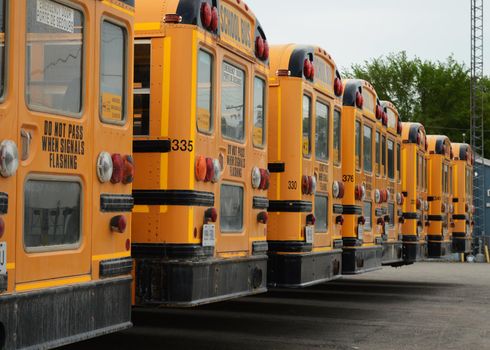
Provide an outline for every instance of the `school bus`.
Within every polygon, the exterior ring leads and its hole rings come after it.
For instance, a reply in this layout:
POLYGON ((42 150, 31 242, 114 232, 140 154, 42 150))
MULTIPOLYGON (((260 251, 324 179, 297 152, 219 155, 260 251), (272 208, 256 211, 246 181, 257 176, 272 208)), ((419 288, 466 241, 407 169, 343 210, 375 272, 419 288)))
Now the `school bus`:
POLYGON ((0 95, 0 349, 35 348, 51 348, 130 327, 131 295, 130 218, 133 202, 131 193, 134 165, 132 158, 132 101, 128 99, 132 80, 132 39, 134 12, 133 1, 93 0, 1 0, 0 5, 0 95))
POLYGON ((242 1, 178 0, 139 0, 136 4, 134 102, 135 106, 134 149, 138 172, 135 178, 132 251, 136 266, 136 304, 190 306, 266 291, 268 198, 269 174, 267 167, 267 83, 269 67, 269 46, 262 27, 248 6, 242 1))
POLYGON ((341 161, 340 149, 342 81, 335 63, 330 55, 320 47, 292 44, 271 47, 271 66, 269 80, 269 161, 268 168, 271 174, 271 185, 269 191, 269 219, 267 236, 269 249, 268 284, 273 287, 302 287, 338 278, 341 274, 342 246, 341 226, 342 222, 341 161))
POLYGON ((390 265, 395 266, 403 264, 403 239, 400 233, 400 224, 402 206, 404 199, 401 187, 401 145, 402 123, 398 112, 395 106, 391 102, 385 101, 381 102, 385 113, 378 118, 386 128, 385 134, 376 132, 376 180, 380 177, 384 178, 385 184, 377 187, 386 188, 386 197, 385 206, 382 207, 381 215, 377 215, 378 221, 382 220, 383 238, 383 265, 390 265), (385 162, 387 167, 382 167, 385 162), (381 149, 381 156, 378 155, 381 149), (382 160, 386 158, 386 162, 382 160))
POLYGON ((402 178, 403 212, 401 220, 401 231, 403 242, 403 251, 404 263, 409 264, 421 260, 427 256, 427 246, 425 226, 428 207, 427 200, 427 162, 426 158, 427 144, 427 139, 424 127, 420 123, 402 122, 402 149, 401 158, 402 178))
MULTIPOLYGON (((342 181, 345 192, 343 199, 343 211, 344 223, 342 227, 343 247, 342 274, 357 274, 381 268, 382 262, 382 222, 375 219, 376 210, 380 213, 382 204, 386 199, 386 188, 377 188, 375 170, 375 136, 377 132, 381 135, 385 126, 379 126, 376 119, 381 117, 386 122, 386 116, 375 91, 371 84, 363 80, 347 80, 344 84, 345 88, 343 96, 342 121, 342 181), (352 138, 354 133, 354 143, 352 138)), ((386 166, 386 158, 382 157, 385 162, 379 169, 386 166)))
POLYGON ((451 240, 449 223, 452 200, 452 186, 453 179, 452 164, 453 152, 451 147, 451 143, 448 137, 439 135, 427 135, 428 145, 428 185, 427 200, 429 204, 427 241, 428 243, 428 257, 433 258, 443 257, 451 253, 451 240))
POLYGON ((453 155, 452 170, 452 184, 453 194, 451 210, 452 218, 450 228, 452 239, 452 251, 455 253, 471 253, 472 249, 473 215, 473 176, 474 154, 470 146, 464 143, 451 143, 453 155))

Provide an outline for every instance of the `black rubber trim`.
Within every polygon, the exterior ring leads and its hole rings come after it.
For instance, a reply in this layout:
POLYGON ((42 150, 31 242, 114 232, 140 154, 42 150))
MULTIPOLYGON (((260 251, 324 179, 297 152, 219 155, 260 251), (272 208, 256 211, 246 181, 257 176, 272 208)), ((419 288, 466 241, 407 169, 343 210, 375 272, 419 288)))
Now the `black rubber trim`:
POLYGON ((0 275, 0 292, 3 292, 7 290, 8 286, 8 274, 3 274, 5 275, 0 275))
POLYGON ((408 192, 407 191, 403 191, 402 194, 404 197, 408 197, 408 192))
POLYGON ((343 214, 343 205, 338 204, 334 204, 333 207, 333 213, 336 214, 343 214))
POLYGON ((134 206, 134 200, 132 195, 128 195, 122 194, 124 195, 112 194, 101 194, 100 199, 100 210, 103 212, 131 212, 134 206))
POLYGON ((363 243, 362 240, 356 239, 358 238, 354 238, 348 237, 350 238, 343 238, 343 247, 358 247, 362 246, 363 243))
POLYGON ((269 199, 265 197, 253 197, 253 209, 268 209, 269 207, 269 199))
POLYGON ((441 222, 439 221, 444 221, 444 216, 442 215, 429 215, 428 217, 428 221, 436 221, 441 222))
POLYGON ((403 213, 403 218, 406 219, 413 219, 418 220, 420 218, 419 214, 415 212, 416 213, 410 212, 405 212, 407 213, 403 213))
POLYGON ((252 242, 252 254, 255 255, 263 255, 267 254, 268 250, 269 250, 267 241, 254 241, 256 242, 252 242))
POLYGON ((417 143, 417 136, 419 132, 419 130, 423 130, 425 135, 425 130, 422 124, 418 123, 412 123, 410 127, 408 139, 409 144, 410 143, 417 143))
POLYGON ((351 205, 343 205, 343 214, 352 215, 362 215, 362 208, 361 206, 351 205))
POLYGON ((438 136, 436 142, 435 146, 435 150, 436 154, 443 155, 444 153, 444 149, 443 147, 446 140, 450 141, 449 140, 446 136, 438 136))
POLYGON ((313 208, 312 206, 312 202, 304 201, 293 201, 269 200, 269 206, 268 211, 271 212, 311 212, 313 208))
POLYGON ((7 214, 8 212, 8 194, 6 193, 0 192, 0 215, 3 214, 7 214))
POLYGON ((460 153, 459 155, 459 159, 462 160, 466 161, 467 159, 467 151, 469 150, 470 146, 471 145, 465 144, 460 144, 460 150, 459 148, 460 153))
POLYGON ((312 243, 307 243, 303 241, 268 241, 268 248, 269 252, 310 252, 312 249, 312 243))
POLYGON ((302 78, 303 76, 304 62, 307 57, 311 60, 314 56, 314 47, 310 46, 296 45, 290 56, 289 65, 288 67, 291 74, 290 77, 295 77, 302 78))
POLYGON ((443 241, 444 239, 445 238, 441 235, 428 235, 427 238, 428 241, 443 241))
POLYGON ((452 237, 455 238, 466 238, 466 233, 464 232, 452 232, 452 237))
POLYGON ((458 203, 459 201, 459 199, 457 198, 453 198, 452 202, 453 200, 453 203, 458 203))
POLYGON ((333 241, 333 247, 334 249, 338 249, 343 247, 344 243, 342 239, 338 239, 333 241))
POLYGON ((215 198, 213 192, 207 192, 187 190, 133 190, 134 204, 137 205, 164 205, 187 206, 214 206, 215 198))
POLYGON ((170 140, 133 140, 133 153, 167 153, 171 151, 171 144, 170 140))
POLYGON ((356 93, 358 92, 362 93, 362 85, 360 80, 354 79, 353 80, 349 80, 346 84, 344 88, 343 101, 343 106, 354 107, 356 106, 356 93))
POLYGON ((126 258, 114 259, 100 261, 99 270, 99 274, 101 278, 130 274, 132 270, 133 266, 133 260, 130 256, 126 258))
POLYGON ((466 215, 464 214, 453 214, 452 216, 453 220, 466 220, 466 215))
POLYGON ((435 200, 435 197, 433 196, 428 196, 427 199, 428 202, 431 202, 435 200))
POLYGON ((154 243, 148 244, 132 243, 132 258, 175 258, 179 259, 190 258, 205 258, 212 257, 214 253, 214 247, 204 247, 200 245, 184 244, 164 244, 154 243))
POLYGON ((268 169, 270 173, 281 173, 285 172, 285 163, 268 163, 268 169))
POLYGON ((419 241, 419 240, 418 236, 414 235, 403 235, 402 239, 404 243, 405 242, 415 242, 419 241))

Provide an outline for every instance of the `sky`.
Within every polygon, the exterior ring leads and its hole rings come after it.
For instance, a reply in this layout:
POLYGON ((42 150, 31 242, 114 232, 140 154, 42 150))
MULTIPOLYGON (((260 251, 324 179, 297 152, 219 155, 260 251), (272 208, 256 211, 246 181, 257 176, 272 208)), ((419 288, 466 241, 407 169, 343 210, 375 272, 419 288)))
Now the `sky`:
MULTIPOLYGON (((456 60, 470 66, 470 0, 293 0, 245 0, 260 21, 270 44, 276 44, 292 42, 297 43, 319 45, 332 55, 341 71, 355 63, 362 63, 366 60, 386 55, 392 52, 406 51, 409 57, 417 57, 434 61, 445 61, 452 53, 456 60)), ((484 42, 490 42, 490 10, 487 5, 484 16, 484 42)), ((484 73, 490 76, 490 46, 484 52, 484 73)))

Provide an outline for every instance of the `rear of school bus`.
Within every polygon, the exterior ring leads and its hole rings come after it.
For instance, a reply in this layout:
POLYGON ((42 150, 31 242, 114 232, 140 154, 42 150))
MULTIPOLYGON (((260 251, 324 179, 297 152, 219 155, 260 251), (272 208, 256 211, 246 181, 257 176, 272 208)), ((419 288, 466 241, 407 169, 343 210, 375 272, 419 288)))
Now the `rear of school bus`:
POLYGON ((428 257, 433 258, 438 258, 446 256, 451 253, 451 242, 449 222, 452 203, 452 159, 453 155, 450 141, 446 136, 434 135, 427 135, 428 143, 428 185, 427 200, 429 203, 427 243, 428 241, 428 257))
POLYGON ((387 189, 388 197, 385 208, 383 212, 384 216, 383 251, 383 265, 397 266, 403 263, 403 248, 402 237, 400 233, 400 229, 402 214, 402 206, 404 199, 401 187, 401 142, 402 126, 400 117, 396 108, 391 102, 383 101, 382 105, 386 114, 386 129, 387 145, 386 149, 387 155, 387 189))
POLYGON ((130 230, 128 226, 132 207, 131 184, 133 168, 131 153, 131 117, 132 104, 127 98, 131 80, 132 56, 131 52, 134 9, 130 1, 88 1, 17 0, 1 2, 2 40, 2 99, 0 103, 0 175, 0 220, 6 224, 0 226, 0 260, 8 262, 0 267, 0 349, 55 347, 130 327, 131 285, 130 230))
POLYGON ((417 123, 404 122, 402 125, 402 148, 401 165, 402 175, 403 213, 402 218, 401 233, 403 237, 403 256, 405 264, 410 264, 423 259, 427 256, 427 246, 426 235, 424 229, 425 225, 426 201, 427 193, 425 189, 426 177, 426 147, 427 143, 425 129, 421 124, 417 123))
POLYGON ((269 255, 268 276, 269 287, 302 287, 338 278, 341 272, 341 239, 342 209, 339 185, 340 173, 340 138, 333 139, 333 133, 340 131, 342 83, 334 61, 324 50, 318 47, 291 44, 271 47, 271 61, 269 97, 269 169, 271 176, 268 234, 269 255), (333 181, 337 177, 337 187, 332 191, 333 181))
POLYGON ((451 145, 454 157, 452 164, 453 184, 452 182, 453 193, 452 206, 453 204, 452 218, 450 227, 452 239, 452 251, 455 253, 462 253, 467 254, 471 253, 472 249, 473 213, 473 189, 472 182, 473 174, 474 154, 471 148, 468 144, 460 143, 452 143, 451 145))
POLYGON ((342 229, 343 245, 342 274, 358 274, 381 268, 382 258, 381 233, 378 229, 377 222, 372 222, 375 215, 375 204, 381 204, 381 198, 377 198, 374 177, 375 163, 373 153, 375 146, 377 98, 375 90, 368 82, 361 80, 346 80, 344 84, 344 88, 342 115, 342 179, 345 192, 343 199, 343 209, 344 223, 342 229))
POLYGON ((136 261, 136 303, 178 306, 192 306, 266 291, 267 248, 266 234, 269 176, 267 169, 267 143, 266 116, 268 64, 269 47, 263 29, 247 5, 240 1, 184 0, 140 0, 136 3, 135 82, 135 160, 138 165, 134 194, 135 204, 132 251, 136 261))

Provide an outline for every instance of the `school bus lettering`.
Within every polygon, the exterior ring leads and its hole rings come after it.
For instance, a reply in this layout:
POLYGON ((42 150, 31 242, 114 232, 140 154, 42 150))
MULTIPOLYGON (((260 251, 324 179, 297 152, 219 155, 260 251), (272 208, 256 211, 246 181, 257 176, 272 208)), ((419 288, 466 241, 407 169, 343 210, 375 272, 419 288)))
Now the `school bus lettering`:
POLYGON ((245 148, 236 146, 228 145, 227 165, 230 166, 230 175, 234 177, 243 177, 243 170, 246 166, 245 156, 246 152, 245 153, 245 148))
POLYGON ((193 141, 194 140, 190 140, 180 139, 182 140, 177 139, 173 139, 172 141, 171 139, 172 147, 172 151, 191 152, 194 150, 193 141))
POLYGON ((229 6, 225 4, 221 4, 220 7, 220 27, 221 35, 224 40, 241 47, 252 52, 252 25, 250 21, 243 17, 229 6))
POLYGON ((122 121, 122 96, 116 95, 109 93, 102 93, 102 118, 113 121, 122 121))
POLYGON ((75 11, 68 7, 51 1, 45 0, 37 0, 36 16, 36 20, 40 23, 42 23, 52 27, 58 29, 65 31, 69 33, 74 33, 74 17, 75 11))
POLYGON ((78 167, 78 161, 77 156, 85 154, 85 146, 83 126, 62 122, 45 121, 43 135, 41 139, 41 148, 43 152, 49 152, 49 167, 55 169, 67 169, 76 170, 78 167))

